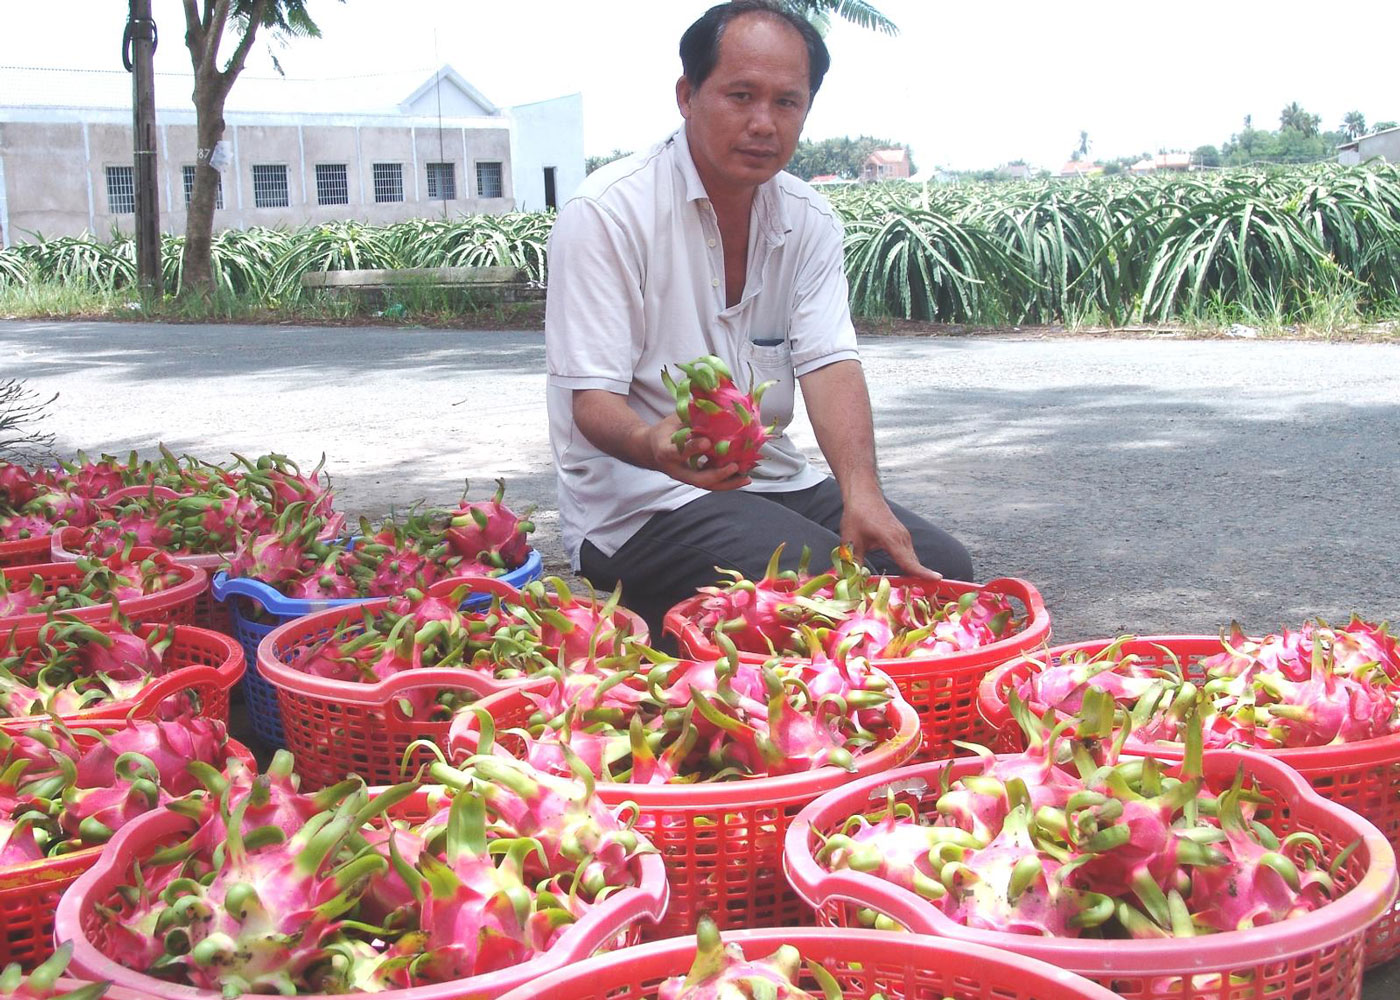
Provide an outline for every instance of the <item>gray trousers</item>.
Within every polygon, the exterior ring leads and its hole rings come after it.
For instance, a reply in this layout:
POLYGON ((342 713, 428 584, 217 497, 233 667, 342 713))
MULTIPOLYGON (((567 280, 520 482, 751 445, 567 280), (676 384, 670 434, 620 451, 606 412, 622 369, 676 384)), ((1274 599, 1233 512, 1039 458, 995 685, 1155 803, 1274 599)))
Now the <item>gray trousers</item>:
MULTIPOLYGON (((804 546, 811 550, 811 571, 820 572, 830 565, 830 554, 838 544, 843 504, 838 484, 830 477, 810 489, 781 493, 730 491, 709 493, 673 511, 656 514, 610 558, 585 539, 580 554, 581 572, 597 589, 610 590, 622 582, 622 603, 646 619, 654 643, 659 643, 664 613, 700 588, 722 580, 715 567, 736 569, 752 580, 761 577, 778 543, 786 543, 780 568, 797 569, 804 546)), ((890 503, 891 510, 910 531, 920 562, 949 579, 972 581, 974 572, 968 551, 954 537, 898 504, 890 503)), ((901 571, 882 550, 866 553, 866 563, 877 573, 895 574, 901 571)))

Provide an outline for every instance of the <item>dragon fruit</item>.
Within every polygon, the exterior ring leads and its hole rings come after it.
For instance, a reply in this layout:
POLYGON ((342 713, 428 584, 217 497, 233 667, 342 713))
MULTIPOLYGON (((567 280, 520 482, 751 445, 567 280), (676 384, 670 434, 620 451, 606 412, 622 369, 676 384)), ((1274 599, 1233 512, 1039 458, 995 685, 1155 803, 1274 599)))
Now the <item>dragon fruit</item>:
POLYGON ((705 449, 690 456, 689 461, 693 468, 705 468, 735 463, 740 474, 748 473, 761 462, 763 445, 777 432, 776 423, 764 428, 760 413, 761 397, 772 382, 755 385, 751 392, 745 392, 736 385, 726 363, 716 355, 706 355, 692 362, 676 365, 685 376, 677 381, 663 368, 662 380, 676 400, 676 411, 684 425, 671 439, 678 449, 684 449, 691 438, 702 439, 709 443, 705 449))
POLYGON ((0 973, 0 997, 16 1000, 97 1000, 106 994, 108 986, 106 982, 78 984, 70 982, 67 987, 59 987, 57 981, 63 974, 71 958, 73 947, 72 941, 60 945, 50 957, 40 964, 26 977, 21 964, 17 962, 7 965, 0 973))
POLYGON ((500 569, 517 568, 525 563, 529 551, 527 534, 535 529, 532 522, 517 515, 503 504, 505 481, 498 478, 496 492, 491 500, 468 503, 464 498, 456 510, 450 512, 450 524, 446 532, 446 541, 452 552, 467 562, 500 569))
POLYGON ((743 1000, 747 998, 771 998, 775 1000, 841 1000, 843 995, 839 984, 820 964, 810 961, 806 963, 806 970, 821 991, 820 997, 799 986, 803 965, 799 950, 790 945, 783 945, 771 955, 759 960, 748 960, 738 944, 724 944, 717 926, 709 917, 702 917, 698 924, 696 957, 688 974, 667 979, 657 987, 656 1000, 743 1000))

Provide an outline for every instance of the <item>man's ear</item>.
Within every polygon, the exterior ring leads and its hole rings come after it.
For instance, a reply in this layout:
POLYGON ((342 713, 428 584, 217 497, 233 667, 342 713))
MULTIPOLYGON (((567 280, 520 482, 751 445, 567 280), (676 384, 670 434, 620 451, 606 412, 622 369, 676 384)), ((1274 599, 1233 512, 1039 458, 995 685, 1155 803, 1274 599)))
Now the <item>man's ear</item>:
POLYGON ((690 116, 690 103, 693 96, 693 91, 687 77, 683 75, 676 82, 676 98, 678 107, 683 118, 688 120, 690 116))

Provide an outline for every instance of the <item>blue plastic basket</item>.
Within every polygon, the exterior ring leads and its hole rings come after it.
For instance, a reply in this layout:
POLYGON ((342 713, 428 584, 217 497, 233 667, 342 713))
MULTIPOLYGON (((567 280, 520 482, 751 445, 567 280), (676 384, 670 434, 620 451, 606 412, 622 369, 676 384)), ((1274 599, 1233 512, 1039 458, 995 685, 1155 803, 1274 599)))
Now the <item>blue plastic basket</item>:
MULTIPOLYGON (((215 574, 210 586, 213 596, 226 604, 233 630, 250 664, 256 664, 258 647, 263 638, 285 622, 331 608, 362 604, 377 597, 314 600, 289 598, 262 581, 253 578, 229 577, 222 571, 215 574), (250 620, 234 597, 250 598, 260 606, 267 620, 250 620)), ((285 744, 276 689, 251 668, 242 677, 243 690, 251 724, 259 740, 270 748, 282 748, 285 744)), ((517 588, 542 576, 542 561, 538 551, 530 548, 525 563, 498 578, 517 588)), ((489 595, 482 595, 465 601, 465 607, 480 606, 490 602, 489 595)))

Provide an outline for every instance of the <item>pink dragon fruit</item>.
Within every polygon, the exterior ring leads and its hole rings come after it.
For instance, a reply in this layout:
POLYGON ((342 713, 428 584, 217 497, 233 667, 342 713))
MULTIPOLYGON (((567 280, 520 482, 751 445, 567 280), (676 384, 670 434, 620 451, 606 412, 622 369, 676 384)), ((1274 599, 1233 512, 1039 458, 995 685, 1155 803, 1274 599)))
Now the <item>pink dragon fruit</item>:
POLYGON ((105 995, 109 984, 102 982, 77 985, 70 983, 71 988, 61 988, 56 984, 68 966, 73 949, 72 941, 67 941, 60 945, 52 955, 39 965, 26 978, 20 962, 9 963, 0 973, 0 997, 16 1000, 98 1000, 105 995))
POLYGON ((215 766, 222 766, 226 755, 227 735, 224 725, 219 721, 202 717, 169 721, 129 721, 124 728, 104 737, 77 760, 77 784, 82 788, 108 787, 115 781, 118 760, 125 754, 136 754, 150 761, 159 777, 159 785, 173 795, 184 795, 200 787, 200 780, 186 768, 190 762, 199 761, 215 766))
POLYGON ((656 1000, 720 1000, 763 997, 775 1000, 841 1000, 843 994, 837 981, 818 963, 806 962, 807 971, 822 992, 820 997, 803 989, 799 985, 803 964, 799 951, 791 945, 784 945, 764 959, 748 960, 738 944, 723 944, 719 930, 713 920, 707 916, 700 919, 697 930, 697 953, 687 976, 670 978, 661 983, 656 992, 656 1000))
POLYGON ((671 439, 678 449, 684 449, 692 437, 708 442, 704 450, 690 456, 690 463, 695 469, 735 464, 740 474, 748 473, 761 462, 763 446, 776 431, 776 424, 764 428, 760 413, 761 397, 772 382, 757 385, 748 393, 738 388, 726 364, 718 356, 706 355, 690 363, 677 365, 685 377, 676 382, 664 368, 663 381, 676 400, 676 411, 684 425, 671 439))
POLYGON ((451 550, 466 563, 477 563, 498 569, 511 569, 521 566, 527 559, 529 550, 527 534, 535 529, 532 522, 517 515, 502 503, 506 484, 503 479, 497 479, 497 492, 491 500, 468 503, 464 498, 459 507, 450 513, 450 525, 446 532, 446 540, 451 550))

